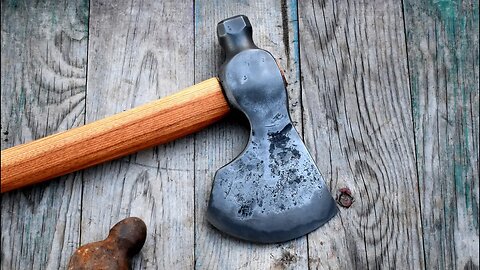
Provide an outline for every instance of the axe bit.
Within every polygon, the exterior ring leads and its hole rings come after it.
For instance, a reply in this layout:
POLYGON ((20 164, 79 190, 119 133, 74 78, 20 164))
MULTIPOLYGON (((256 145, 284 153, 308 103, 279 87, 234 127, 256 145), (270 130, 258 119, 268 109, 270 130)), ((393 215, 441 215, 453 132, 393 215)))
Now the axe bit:
POLYGON ((218 24, 217 31, 220 43, 226 53, 226 60, 221 68, 219 76, 222 87, 231 106, 245 115, 251 126, 248 144, 239 156, 216 172, 207 212, 207 218, 209 222, 223 232, 242 239, 255 242, 266 243, 282 242, 299 237, 312 231, 330 220, 337 213, 337 207, 316 166, 299 135, 293 126, 288 110, 287 95, 284 78, 273 56, 268 52, 257 47, 252 40, 252 27, 247 17, 240 15, 223 21, 218 24))
POLYGON ((218 39, 226 54, 226 60, 220 69, 219 79, 212 78, 167 97, 80 127, 1 151, 1 193, 38 183, 179 138, 197 131, 226 116, 232 108, 244 114, 250 123, 250 138, 245 150, 231 162, 218 170, 215 176, 206 217, 213 226, 230 235, 249 241, 265 243, 282 242, 299 237, 314 230, 332 218, 338 210, 313 160, 292 124, 288 111, 287 94, 284 78, 273 56, 268 51, 257 48, 252 39, 252 28, 247 16, 239 15, 220 22, 217 28, 218 39))

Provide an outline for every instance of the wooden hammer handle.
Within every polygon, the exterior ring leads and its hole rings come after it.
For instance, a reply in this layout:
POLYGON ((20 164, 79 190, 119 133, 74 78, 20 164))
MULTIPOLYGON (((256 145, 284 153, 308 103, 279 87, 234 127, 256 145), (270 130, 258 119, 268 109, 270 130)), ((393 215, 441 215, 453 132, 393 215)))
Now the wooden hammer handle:
POLYGON ((130 154, 143 149, 168 142, 197 131, 222 118, 230 111, 217 78, 211 78, 167 97, 86 125, 1 151, 1 189, 2 193, 37 183, 123 156, 130 154))

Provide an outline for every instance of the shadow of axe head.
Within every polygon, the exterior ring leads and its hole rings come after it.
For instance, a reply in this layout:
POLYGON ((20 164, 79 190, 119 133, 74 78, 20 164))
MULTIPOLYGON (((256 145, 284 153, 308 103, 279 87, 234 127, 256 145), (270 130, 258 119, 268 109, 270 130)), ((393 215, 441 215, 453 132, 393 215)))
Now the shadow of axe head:
POLYGON ((210 223, 223 232, 245 240, 262 243, 273 243, 287 241, 304 235, 316 229, 332 218, 338 211, 336 205, 307 149, 292 124, 288 111, 287 94, 282 74, 273 57, 270 53, 255 46, 252 39, 252 28, 246 16, 236 16, 218 23, 217 32, 220 43, 226 53, 226 60, 221 69, 219 77, 230 105, 246 115, 251 127, 250 137, 247 146, 239 156, 216 172, 207 212, 207 218, 210 223))

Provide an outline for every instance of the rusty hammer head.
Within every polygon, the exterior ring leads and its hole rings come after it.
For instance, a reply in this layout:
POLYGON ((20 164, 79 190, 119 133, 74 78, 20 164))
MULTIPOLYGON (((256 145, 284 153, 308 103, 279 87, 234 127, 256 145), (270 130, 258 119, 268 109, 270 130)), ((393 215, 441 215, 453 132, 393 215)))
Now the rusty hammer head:
POLYGON ((131 258, 140 251, 144 244, 146 239, 147 228, 144 222, 140 218, 130 217, 120 221, 111 228, 108 237, 104 240, 87 244, 79 247, 71 257, 67 269, 70 270, 101 269, 108 270, 112 269, 119 270, 125 270, 130 269, 129 263, 131 258))
POLYGON ((328 221, 337 213, 337 208, 313 160, 292 124, 288 110, 287 95, 284 78, 273 56, 268 52, 257 47, 252 41, 252 27, 247 17, 242 15, 227 19, 219 23, 217 29, 218 38, 226 54, 226 60, 221 69, 219 77, 226 96, 231 106, 245 115, 251 127, 250 136, 247 146, 239 156, 216 172, 207 212, 207 218, 210 223, 223 232, 242 239, 262 243, 272 243, 285 241, 299 237, 314 230, 328 221))

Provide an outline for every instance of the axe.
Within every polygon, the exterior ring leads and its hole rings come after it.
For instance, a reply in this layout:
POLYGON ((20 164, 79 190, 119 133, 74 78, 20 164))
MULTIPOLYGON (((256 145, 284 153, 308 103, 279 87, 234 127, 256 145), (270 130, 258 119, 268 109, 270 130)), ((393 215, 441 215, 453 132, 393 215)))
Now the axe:
POLYGON ((306 147, 292 124, 288 110, 288 101, 284 77, 273 56, 268 52, 257 47, 252 40, 252 28, 247 16, 240 15, 221 21, 217 27, 217 36, 226 56, 218 77, 206 80, 170 96, 80 127, 1 151, 1 193, 37 183, 145 149, 156 145, 165 143, 195 132, 223 118, 233 109, 245 115, 250 125, 249 141, 242 153, 232 161, 218 170, 215 175, 207 211, 207 219, 213 226, 230 235, 253 242, 270 243, 287 241, 311 232, 331 219, 338 211, 334 201, 306 147))

